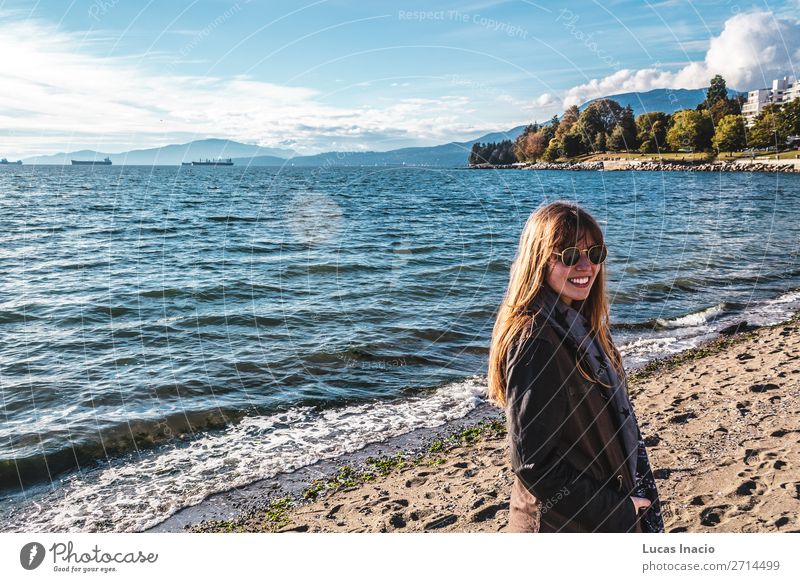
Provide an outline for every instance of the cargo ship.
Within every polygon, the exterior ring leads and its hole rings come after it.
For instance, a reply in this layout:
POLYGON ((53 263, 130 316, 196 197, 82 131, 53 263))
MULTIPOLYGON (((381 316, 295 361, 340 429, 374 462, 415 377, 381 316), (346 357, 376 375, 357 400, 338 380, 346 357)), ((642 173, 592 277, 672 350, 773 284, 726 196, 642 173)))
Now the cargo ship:
POLYGON ((72 165, 112 165, 111 161, 107 156, 103 161, 87 160, 71 160, 72 165))
POLYGON ((194 161, 190 162, 194 166, 233 166, 234 164, 231 158, 218 158, 214 160, 209 159, 194 161))
POLYGON ((1 160, 0 158, 0 165, 21 165, 23 162, 19 160, 15 162, 9 162, 6 158, 2 158, 1 160))

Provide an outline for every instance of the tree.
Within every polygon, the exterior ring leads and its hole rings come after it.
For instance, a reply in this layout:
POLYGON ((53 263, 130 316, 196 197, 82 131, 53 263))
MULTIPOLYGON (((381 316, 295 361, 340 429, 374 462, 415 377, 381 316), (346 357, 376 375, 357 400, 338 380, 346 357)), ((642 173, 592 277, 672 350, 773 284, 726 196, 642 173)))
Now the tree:
POLYGON ((737 112, 737 105, 735 101, 726 99, 724 100, 720 100, 714 103, 709 109, 713 124, 716 126, 723 118, 729 115, 736 115, 740 113, 740 108, 737 112))
POLYGON ((553 138, 549 143, 543 155, 544 159, 549 162, 553 162, 557 160, 560 156, 560 152, 557 139, 553 138))
POLYGON ((632 108, 629 104, 621 112, 618 122, 613 130, 608 142, 609 148, 614 151, 633 151, 638 147, 637 136, 637 129, 632 108))
POLYGON ((576 127, 580 114, 577 105, 573 105, 565 111, 560 121, 553 137, 550 141, 548 145, 545 158, 551 161, 557 158, 564 157, 573 157, 586 151, 579 132, 576 127))
POLYGON ((548 135, 539 128, 538 124, 534 123, 526 128, 526 130, 516 139, 514 150, 514 154, 519 161, 524 161, 528 162, 535 161, 542 156, 549 141, 548 135))
POLYGON ((481 145, 477 142, 472 145, 470 154, 468 160, 469 165, 476 165, 482 162, 480 156, 481 145))
POLYGON ((719 101, 728 101, 728 94, 725 80, 721 75, 717 74, 711 80, 707 91, 705 105, 709 110, 713 105, 719 101))
POLYGON ((725 151, 732 152, 743 148, 746 142, 745 135, 744 119, 739 115, 728 115, 721 119, 716 128, 712 143, 713 147, 720 152, 725 151))
POLYGON ((599 134, 604 133, 608 136, 618 124, 621 117, 623 109, 616 101, 609 99, 600 99, 589 104, 580 114, 576 125, 576 129, 582 138, 584 151, 589 151, 595 148, 595 143, 599 134))
POLYGON ((639 149, 643 153, 655 153, 667 150, 666 134, 671 120, 670 115, 662 112, 648 112, 636 117, 637 140, 641 144, 639 149))
POLYGON ((779 133, 784 136, 796 136, 800 135, 800 98, 796 98, 791 101, 783 105, 780 111, 777 115, 777 123, 779 127, 779 133))
POLYGON ((529 159, 527 151, 529 147, 530 137, 536 133, 539 129, 538 123, 534 122, 533 124, 526 126, 521 134, 517 138, 515 141, 514 153, 519 160, 526 161, 529 159))
POLYGON ((576 131, 571 131, 561 139, 561 144, 562 156, 569 158, 573 158, 580 155, 585 152, 583 145, 583 140, 580 133, 576 131))
POLYGON ((747 135, 747 146, 757 148, 778 147, 784 144, 786 140, 786 134, 782 133, 783 129, 779 123, 779 113, 780 107, 776 104, 767 104, 756 118, 747 135))
POLYGON ((498 143, 493 142, 485 144, 474 143, 468 160, 470 165, 482 164, 501 165, 507 165, 517 162, 517 158, 514 154, 514 143, 510 140, 505 140, 498 143))
POLYGON ((578 120, 580 114, 579 109, 577 105, 572 105, 565 111, 559 124, 565 124, 568 126, 567 129, 578 120))
POLYGON ((543 127, 552 129, 553 135, 554 135, 558 128, 560 123, 559 119, 557 115, 555 115, 551 118, 549 126, 548 124, 543 127))
POLYGON ((597 134, 593 143, 593 152, 605 152, 607 149, 607 135, 604 131, 597 134))
POLYGON ((707 111, 686 110, 677 111, 673 116, 673 123, 667 132, 667 143, 671 149, 678 151, 682 150, 697 151, 702 151, 710 148, 713 135, 713 126, 710 115, 707 111))

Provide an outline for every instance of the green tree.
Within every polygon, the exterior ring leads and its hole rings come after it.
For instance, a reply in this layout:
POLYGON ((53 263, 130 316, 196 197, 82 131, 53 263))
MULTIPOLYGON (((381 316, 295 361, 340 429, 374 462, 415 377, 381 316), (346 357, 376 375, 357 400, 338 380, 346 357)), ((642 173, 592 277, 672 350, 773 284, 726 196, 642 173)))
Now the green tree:
POLYGON ((779 127, 779 133, 784 136, 796 136, 800 135, 800 98, 796 98, 791 101, 783 105, 777 115, 777 123, 779 127))
POLYGON ((717 74, 711 80, 706 94, 705 107, 709 109, 716 103, 719 101, 728 101, 728 94, 725 80, 721 75, 717 74))
POLYGON ((767 104, 754 121, 747 134, 747 145, 754 148, 779 147, 785 144, 787 135, 783 131, 779 119, 780 107, 775 104, 767 104))
POLYGON ((553 162, 557 160, 560 156, 560 152, 557 138, 553 138, 549 143, 542 157, 548 162, 553 162))
POLYGON ((619 119, 612 136, 613 137, 615 131, 619 136, 616 140, 616 147, 612 147, 609 141, 609 148, 618 151, 634 151, 638 147, 637 130, 633 111, 631 106, 627 105, 622 111, 619 119))
POLYGON ((584 152, 585 148, 580 138, 580 132, 575 128, 580 115, 577 105, 573 105, 565 111, 558 125, 553 138, 549 143, 548 148, 551 151, 547 154, 551 160, 556 158, 565 157, 573 157, 584 152))
POLYGON ((636 118, 637 141, 641 144, 639 149, 643 153, 655 153, 667 150, 666 134, 671 120, 670 115, 662 112, 649 112, 641 115, 636 118))
POLYGON ((570 158, 580 155, 586 151, 585 149, 583 140, 581 134, 577 131, 572 131, 563 136, 560 144, 560 148, 562 151, 562 156, 570 158))
POLYGON ((607 134, 604 132, 599 132, 595 138, 593 145, 593 152, 605 152, 607 149, 607 134))
POLYGON ((710 148, 713 135, 713 126, 710 114, 706 111, 687 110, 677 111, 673 116, 673 122, 667 133, 667 143, 672 150, 704 151, 710 148))
POLYGON ((732 152, 743 148, 746 142, 744 120, 740 115, 727 115, 717 124, 714 136, 712 142, 713 147, 719 152, 725 151, 732 152))

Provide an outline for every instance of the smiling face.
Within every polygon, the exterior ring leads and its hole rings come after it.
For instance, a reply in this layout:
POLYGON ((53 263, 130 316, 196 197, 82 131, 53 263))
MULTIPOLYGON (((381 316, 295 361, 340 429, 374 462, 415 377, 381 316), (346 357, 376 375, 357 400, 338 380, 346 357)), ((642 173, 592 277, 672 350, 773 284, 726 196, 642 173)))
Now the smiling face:
MULTIPOLYGON (((552 254, 548 262, 546 281, 550 288, 558 294, 563 302, 571 306, 573 301, 583 301, 588 297, 595 280, 602 266, 591 263, 586 252, 581 252, 580 261, 571 267, 565 266, 558 255, 552 254), (587 284, 584 286, 576 284, 584 282, 581 278, 588 279, 587 284), (578 279, 579 281, 574 284, 569 280, 578 279)), ((598 243, 589 235, 585 233, 575 246, 582 250, 589 248, 598 243)), ((559 253, 563 248, 556 249, 559 253)))

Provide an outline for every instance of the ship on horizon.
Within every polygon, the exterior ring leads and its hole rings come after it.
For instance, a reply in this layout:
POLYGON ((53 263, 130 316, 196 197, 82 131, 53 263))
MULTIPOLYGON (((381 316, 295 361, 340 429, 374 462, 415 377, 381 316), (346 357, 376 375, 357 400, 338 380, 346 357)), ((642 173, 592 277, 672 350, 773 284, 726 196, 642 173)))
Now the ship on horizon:
POLYGON ((196 161, 192 161, 191 164, 193 166, 233 166, 234 164, 231 158, 218 158, 213 160, 211 159, 203 159, 196 161))
POLYGON ((112 161, 107 157, 103 161, 89 160, 71 160, 71 165, 112 165, 112 161))
POLYGON ((15 162, 11 162, 6 159, 7 158, 3 158, 1 159, 0 160, 0 165, 20 165, 23 163, 20 159, 15 162))

